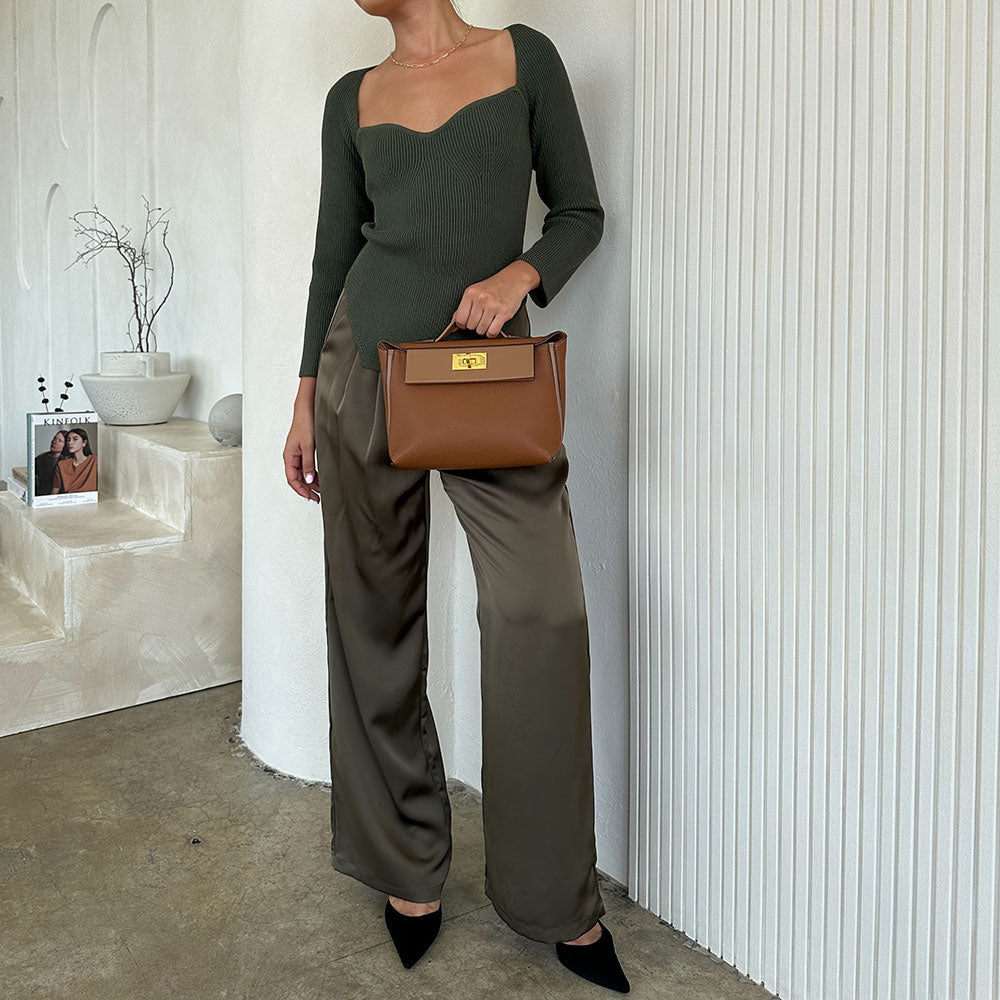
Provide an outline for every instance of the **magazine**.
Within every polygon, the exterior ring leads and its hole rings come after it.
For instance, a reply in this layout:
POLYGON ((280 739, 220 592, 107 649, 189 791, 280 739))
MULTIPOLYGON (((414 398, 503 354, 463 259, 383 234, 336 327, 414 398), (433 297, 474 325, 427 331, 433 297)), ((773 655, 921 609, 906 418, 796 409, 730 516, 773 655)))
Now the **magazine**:
POLYGON ((14 466, 11 470, 11 475, 6 481, 8 491, 26 503, 27 501, 27 466, 14 466))
POLYGON ((33 507, 58 506, 98 502, 98 431, 99 417, 95 410, 61 412, 27 412, 27 503, 33 507))

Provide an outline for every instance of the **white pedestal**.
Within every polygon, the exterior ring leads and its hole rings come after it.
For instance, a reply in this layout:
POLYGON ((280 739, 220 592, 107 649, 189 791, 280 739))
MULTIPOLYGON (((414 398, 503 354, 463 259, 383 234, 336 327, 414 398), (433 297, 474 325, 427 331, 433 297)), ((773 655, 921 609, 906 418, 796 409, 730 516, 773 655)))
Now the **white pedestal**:
POLYGON ((242 449, 219 446, 203 422, 174 417, 165 424, 135 427, 100 424, 98 456, 101 499, 96 505, 31 509, 9 492, 0 491, 0 736, 231 682, 241 678, 242 449))

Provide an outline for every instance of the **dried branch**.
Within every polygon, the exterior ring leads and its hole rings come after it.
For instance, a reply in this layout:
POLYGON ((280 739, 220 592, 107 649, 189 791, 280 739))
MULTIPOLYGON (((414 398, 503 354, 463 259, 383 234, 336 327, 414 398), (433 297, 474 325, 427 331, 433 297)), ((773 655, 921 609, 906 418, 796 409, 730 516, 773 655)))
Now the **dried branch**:
POLYGON ((88 263, 95 256, 105 250, 112 250, 121 257, 123 265, 128 272, 132 290, 132 314, 126 327, 126 332, 131 340, 131 323, 134 316, 137 326, 138 351, 150 351, 150 336, 154 337, 152 323, 172 290, 174 282, 174 259, 166 242, 169 220, 163 220, 161 208, 151 210, 148 200, 143 196, 146 213, 144 238, 138 249, 129 242, 130 228, 124 226, 120 232, 117 226, 94 205, 93 209, 76 213, 69 218, 76 224, 76 235, 86 240, 84 248, 67 267, 78 262, 88 263), (147 243, 154 232, 162 224, 162 244, 170 262, 170 277, 168 287, 159 304, 150 313, 150 272, 156 269, 150 265, 150 255, 147 243), (87 215, 94 215, 100 224, 86 225, 81 218, 87 215), (152 220, 152 211, 161 212, 159 219, 152 220))

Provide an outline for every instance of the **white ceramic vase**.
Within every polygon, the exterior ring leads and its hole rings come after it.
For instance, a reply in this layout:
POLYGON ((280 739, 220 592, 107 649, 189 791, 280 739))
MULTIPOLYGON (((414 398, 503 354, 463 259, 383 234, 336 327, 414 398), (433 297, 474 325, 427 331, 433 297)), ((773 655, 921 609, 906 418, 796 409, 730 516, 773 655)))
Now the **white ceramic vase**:
POLYGON ((109 351, 100 353, 100 373, 80 374, 79 379, 93 407, 103 422, 108 424, 139 425, 162 423, 168 421, 173 414, 191 378, 190 372, 172 372, 170 368, 170 352, 109 351))

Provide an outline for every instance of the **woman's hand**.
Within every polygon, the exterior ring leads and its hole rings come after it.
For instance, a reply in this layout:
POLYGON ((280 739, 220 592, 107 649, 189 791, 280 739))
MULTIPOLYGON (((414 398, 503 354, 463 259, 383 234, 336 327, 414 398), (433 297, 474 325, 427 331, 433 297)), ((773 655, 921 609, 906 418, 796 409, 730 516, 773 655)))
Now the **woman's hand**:
POLYGON ((528 292, 540 283, 540 275, 532 265, 523 260, 515 260, 509 265, 485 280, 469 285, 451 319, 464 329, 473 330, 492 338, 498 336, 504 323, 514 316, 528 292))
POLYGON ((319 478, 315 468, 314 409, 316 378, 303 376, 300 380, 299 392, 295 401, 291 426, 283 452, 286 480, 293 490, 307 499, 319 503, 320 495, 319 478))

